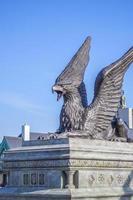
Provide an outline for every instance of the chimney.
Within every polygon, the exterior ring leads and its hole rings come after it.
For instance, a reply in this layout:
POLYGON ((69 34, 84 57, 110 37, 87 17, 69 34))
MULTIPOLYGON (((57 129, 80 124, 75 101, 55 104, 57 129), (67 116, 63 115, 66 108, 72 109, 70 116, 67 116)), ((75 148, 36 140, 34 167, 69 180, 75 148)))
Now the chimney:
POLYGON ((29 141, 30 139, 30 126, 26 124, 22 125, 22 137, 24 141, 29 141))

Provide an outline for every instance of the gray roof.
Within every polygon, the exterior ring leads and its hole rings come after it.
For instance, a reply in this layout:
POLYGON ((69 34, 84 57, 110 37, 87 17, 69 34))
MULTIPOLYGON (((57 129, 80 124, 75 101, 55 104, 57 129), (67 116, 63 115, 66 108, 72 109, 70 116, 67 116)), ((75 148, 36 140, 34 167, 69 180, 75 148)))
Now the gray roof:
POLYGON ((20 137, 4 136, 4 138, 6 141, 9 147, 10 148, 14 148, 22 146, 22 138, 20 137))
MULTIPOLYGON (((30 132, 30 140, 38 140, 39 137, 47 137, 45 136, 49 134, 48 133, 44 133, 34 132, 30 132)), ((18 136, 21 138, 22 138, 22 133, 18 136)))
POLYGON ((46 133, 40 133, 34 132, 30 132, 30 140, 37 140, 38 138, 46 135, 46 133))
POLYGON ((131 139, 133 139, 133 129, 128 129, 128 137, 131 139))

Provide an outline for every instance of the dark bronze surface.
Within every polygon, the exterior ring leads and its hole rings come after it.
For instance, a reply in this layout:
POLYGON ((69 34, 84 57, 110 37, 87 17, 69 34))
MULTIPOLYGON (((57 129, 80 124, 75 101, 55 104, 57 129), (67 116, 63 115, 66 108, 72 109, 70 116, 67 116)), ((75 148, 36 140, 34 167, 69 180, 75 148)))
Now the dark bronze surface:
POLYGON ((89 59, 90 41, 90 37, 87 37, 85 41, 63 71, 57 78, 53 87, 53 91, 57 92, 58 99, 63 96, 64 101, 60 115, 60 122, 59 133, 66 132, 79 131, 82 135, 82 132, 86 132, 89 138, 100 139, 112 140, 127 141, 127 128, 124 122, 116 117, 120 101, 122 90, 123 77, 129 66, 133 61, 133 47, 128 50, 122 57, 108 66, 102 69, 98 75, 95 82, 94 93, 94 97, 91 104, 88 107, 87 101, 87 97, 85 85, 83 81, 84 77, 85 70, 88 64, 89 59))

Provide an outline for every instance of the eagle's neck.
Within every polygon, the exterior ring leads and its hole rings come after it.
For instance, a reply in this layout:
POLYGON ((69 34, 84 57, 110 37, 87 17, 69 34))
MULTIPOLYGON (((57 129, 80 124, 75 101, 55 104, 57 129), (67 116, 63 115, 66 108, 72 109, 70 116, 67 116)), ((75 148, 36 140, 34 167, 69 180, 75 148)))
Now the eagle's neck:
POLYGON ((84 108, 82 104, 81 97, 78 91, 78 90, 71 93, 67 93, 69 94, 64 95, 64 103, 61 111, 60 118, 60 128, 59 128, 61 132, 77 130, 82 130, 82 117, 84 110, 84 108))

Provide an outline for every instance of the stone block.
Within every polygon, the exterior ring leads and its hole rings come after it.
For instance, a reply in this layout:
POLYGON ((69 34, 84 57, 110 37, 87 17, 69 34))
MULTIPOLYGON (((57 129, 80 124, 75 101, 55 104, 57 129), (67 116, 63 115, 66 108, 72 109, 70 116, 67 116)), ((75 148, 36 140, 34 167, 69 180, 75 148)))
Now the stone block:
POLYGON ((40 141, 41 146, 37 140, 37 145, 29 142, 29 146, 25 145, 23 147, 10 150, 5 153, 4 158, 4 169, 8 174, 8 185, 4 188, 0 190, 0 200, 31 200, 29 199, 48 200, 66 200, 70 199, 77 200, 97 200, 95 199, 104 200, 133 200, 133 143, 125 143, 96 140, 91 140, 80 137, 67 137, 65 140, 61 138, 59 139, 51 139, 45 144, 40 141))

